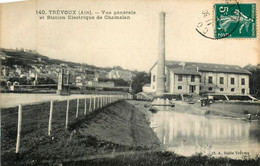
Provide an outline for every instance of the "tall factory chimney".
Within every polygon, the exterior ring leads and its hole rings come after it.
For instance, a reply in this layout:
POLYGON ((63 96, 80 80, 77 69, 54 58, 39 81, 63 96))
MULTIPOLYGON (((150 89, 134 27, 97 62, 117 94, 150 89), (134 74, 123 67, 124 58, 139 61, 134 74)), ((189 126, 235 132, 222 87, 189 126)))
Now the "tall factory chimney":
POLYGON ((158 64, 157 75, 156 94, 156 96, 162 96, 164 94, 165 90, 165 12, 161 12, 159 16, 160 21, 159 22, 159 50, 158 59, 157 66, 158 64))

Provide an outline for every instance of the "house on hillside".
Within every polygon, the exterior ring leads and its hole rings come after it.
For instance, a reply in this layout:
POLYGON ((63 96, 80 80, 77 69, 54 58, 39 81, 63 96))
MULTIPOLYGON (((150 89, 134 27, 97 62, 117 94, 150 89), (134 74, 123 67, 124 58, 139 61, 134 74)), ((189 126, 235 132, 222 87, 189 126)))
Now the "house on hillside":
MULTIPOLYGON (((208 63, 185 62, 175 61, 165 61, 165 89, 166 93, 177 94, 195 94, 206 93, 229 94, 249 94, 249 78, 250 72, 237 65, 214 64, 208 63)), ((156 92, 157 70, 157 61, 150 70, 151 76, 151 81, 150 92, 156 92)))
POLYGON ((98 72, 99 71, 95 70, 87 69, 89 70, 85 70, 86 79, 89 81, 98 81, 98 76, 99 78, 98 72))
POLYGON ((23 69, 22 66, 16 66, 16 68, 15 72, 19 74, 17 75, 21 75, 23 73, 23 69))
POLYGON ((99 68, 98 73, 98 78, 104 78, 102 79, 108 78, 108 71, 104 70, 100 70, 99 68))
POLYGON ((126 81, 130 81, 132 77, 132 75, 130 71, 115 69, 113 70, 112 70, 108 73, 108 77, 111 79, 118 79, 120 78, 126 81))

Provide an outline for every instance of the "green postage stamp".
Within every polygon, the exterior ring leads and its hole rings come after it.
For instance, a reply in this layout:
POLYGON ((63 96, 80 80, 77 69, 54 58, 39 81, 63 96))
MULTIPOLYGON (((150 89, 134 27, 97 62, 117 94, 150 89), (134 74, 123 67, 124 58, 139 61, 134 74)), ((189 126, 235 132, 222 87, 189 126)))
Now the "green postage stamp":
POLYGON ((256 38, 256 4, 246 3, 244 4, 215 4, 215 28, 214 32, 215 38, 256 38))

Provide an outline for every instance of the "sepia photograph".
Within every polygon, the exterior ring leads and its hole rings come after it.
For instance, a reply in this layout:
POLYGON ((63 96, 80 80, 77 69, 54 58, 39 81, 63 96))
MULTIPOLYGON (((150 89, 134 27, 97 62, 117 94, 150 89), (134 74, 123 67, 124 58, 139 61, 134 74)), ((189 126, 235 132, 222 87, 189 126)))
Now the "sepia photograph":
POLYGON ((0 82, 0 105, 1 145, 0 165, 6 166, 15 165, 38 165, 69 166, 73 165, 108 166, 168 166, 172 165, 183 166, 195 165, 216 166, 220 165, 237 166, 260 166, 260 158, 260 24, 259 14, 260 0, 110 0, 0 0, 0 82))

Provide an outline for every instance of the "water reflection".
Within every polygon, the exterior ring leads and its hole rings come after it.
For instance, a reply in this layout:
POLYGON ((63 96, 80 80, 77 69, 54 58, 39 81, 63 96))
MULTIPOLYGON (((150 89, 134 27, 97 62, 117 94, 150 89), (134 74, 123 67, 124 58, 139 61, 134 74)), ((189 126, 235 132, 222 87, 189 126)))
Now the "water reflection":
POLYGON ((213 154, 213 156, 225 156, 233 158, 243 158, 243 156, 247 156, 254 157, 260 154, 260 150, 259 135, 260 127, 259 123, 253 122, 248 122, 240 120, 224 119, 220 117, 208 117, 176 112, 170 107, 165 107, 162 106, 158 107, 161 110, 151 118, 151 125, 161 142, 167 146, 168 150, 171 150, 183 155, 191 155, 197 152, 205 154, 213 154))

